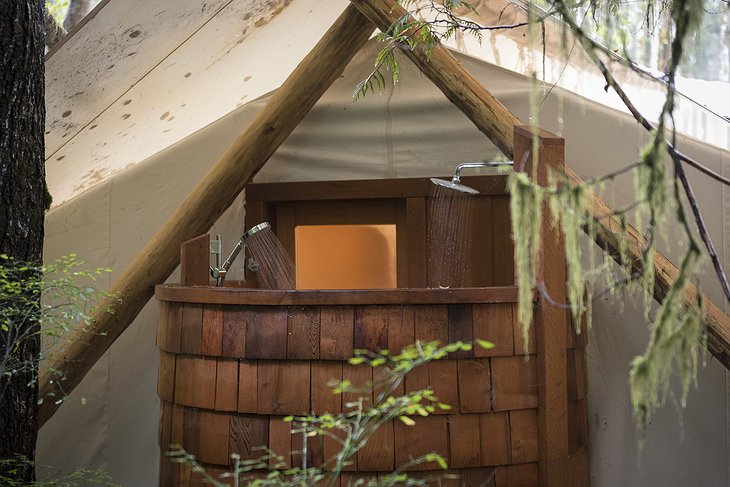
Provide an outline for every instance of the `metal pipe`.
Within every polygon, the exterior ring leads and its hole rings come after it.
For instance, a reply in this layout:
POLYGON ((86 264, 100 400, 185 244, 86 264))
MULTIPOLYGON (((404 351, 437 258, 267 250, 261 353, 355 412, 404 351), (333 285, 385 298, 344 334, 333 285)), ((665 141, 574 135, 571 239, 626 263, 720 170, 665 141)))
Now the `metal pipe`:
POLYGON ((461 163, 456 166, 452 180, 452 183, 457 184, 461 184, 460 182, 461 170, 469 168, 496 167, 507 166, 512 166, 514 161, 478 161, 476 162, 467 162, 461 163))

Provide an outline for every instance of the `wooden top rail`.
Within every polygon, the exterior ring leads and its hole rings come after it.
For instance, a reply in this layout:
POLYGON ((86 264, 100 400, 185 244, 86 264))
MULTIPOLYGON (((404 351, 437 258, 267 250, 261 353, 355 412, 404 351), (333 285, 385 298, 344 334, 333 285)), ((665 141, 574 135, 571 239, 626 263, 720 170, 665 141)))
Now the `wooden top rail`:
POLYGON ((269 290, 242 288, 205 286, 193 287, 177 285, 158 285, 155 291, 156 298, 161 301, 239 305, 309 305, 422 304, 487 303, 515 303, 518 299, 517 286, 475 288, 443 289, 378 289, 356 290, 269 290))

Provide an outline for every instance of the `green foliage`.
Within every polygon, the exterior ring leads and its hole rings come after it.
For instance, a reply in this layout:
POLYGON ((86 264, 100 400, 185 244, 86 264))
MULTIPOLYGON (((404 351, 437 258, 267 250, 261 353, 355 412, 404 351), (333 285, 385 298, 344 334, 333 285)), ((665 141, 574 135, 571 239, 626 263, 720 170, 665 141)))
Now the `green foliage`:
MULTIPOLYGON (((69 474, 57 474, 53 473, 47 475, 39 474, 39 479, 29 483, 25 481, 20 481, 13 478, 15 472, 35 467, 34 463, 27 459, 22 457, 12 459, 0 459, 0 484, 4 487, 80 487, 97 486, 118 487, 118 485, 113 483, 108 475, 101 470, 93 470, 80 468, 69 474)), ((52 468, 40 466, 39 470, 46 471, 52 470, 52 468)))
MULTIPOLYGON (((234 467, 232 472, 224 474, 223 479, 233 479, 234 485, 263 486, 285 486, 334 485, 339 475, 358 451, 363 448, 375 432, 387 422, 397 419, 410 426, 439 409, 450 409, 449 405, 441 403, 430 389, 409 392, 402 395, 394 395, 409 372, 432 361, 447 357, 449 353, 472 349, 472 343, 458 342, 442 346, 437 342, 423 343, 417 342, 402 350, 399 355, 391 355, 387 349, 376 353, 358 349, 355 356, 348 361, 352 365, 368 366, 376 369, 373 382, 356 386, 347 381, 336 382, 329 384, 335 394, 369 394, 373 390, 377 391, 373 404, 367 407, 361 398, 345 404, 346 412, 335 414, 325 413, 317 415, 291 416, 284 420, 292 422, 292 433, 301 437, 303 450, 291 454, 302 456, 302 467, 291 467, 281 455, 266 448, 261 448, 262 456, 252 460, 241 460, 239 455, 232 455, 234 467), (307 437, 325 436, 339 443, 340 451, 320 467, 306 464, 307 437), (252 471, 268 471, 264 479, 251 476, 252 471)), ((444 471, 447 467, 446 460, 435 452, 412 459, 389 474, 355 482, 352 486, 384 487, 397 485, 410 486, 426 486, 435 479, 454 478, 444 474, 436 474, 431 478, 411 478, 406 471, 422 463, 437 463, 444 471)), ((177 444, 169 454, 172 461, 189 465, 193 472, 201 474, 205 483, 218 487, 227 485, 212 476, 189 454, 177 444)), ((493 348, 493 343, 479 339, 474 344, 486 349, 493 348)))
POLYGON ((699 249, 693 245, 685 255, 681 264, 679 275, 672 285, 651 329, 650 340, 645 354, 634 359, 631 370, 630 379, 632 403, 640 430, 640 439, 643 439, 653 413, 657 408, 663 405, 670 390, 670 380, 674 361, 678 371, 681 384, 681 403, 685 405, 692 381, 696 378, 699 347, 705 344, 705 333, 702 321, 703 313, 703 306, 698 294, 694 302, 685 302, 686 286, 690 276, 696 269, 700 254, 699 249))
POLYGON ((54 18, 59 25, 62 25, 67 13, 69 5, 69 0, 51 0, 45 2, 45 6, 54 18))
MULTIPOLYGON (((65 334, 75 327, 91 328, 91 315, 103 301, 107 303, 112 296, 93 287, 97 278, 111 270, 107 268, 83 269, 83 263, 73 255, 61 258, 50 264, 41 266, 18 261, 6 255, 0 255, 0 348, 0 396, 4 393, 10 377, 29 374, 29 386, 34 386, 38 379, 37 361, 17 353, 21 344, 28 340, 41 338, 43 343, 40 359, 59 350, 65 334)), ((58 380, 62 378, 62 371, 55 371, 58 380)))

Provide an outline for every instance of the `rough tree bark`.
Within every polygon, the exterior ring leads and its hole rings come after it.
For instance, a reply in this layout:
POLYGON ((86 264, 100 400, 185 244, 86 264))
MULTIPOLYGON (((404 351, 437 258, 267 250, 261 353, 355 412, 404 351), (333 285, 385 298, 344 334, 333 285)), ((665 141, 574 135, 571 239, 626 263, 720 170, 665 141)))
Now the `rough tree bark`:
MULTIPOLYGON (((40 263, 42 255, 44 213, 47 203, 44 163, 44 128, 45 118, 44 95, 44 2, 40 0, 0 0, 0 251, 19 260, 40 263)), ((31 377, 26 374, 13 377, 5 393, 0 399, 0 458, 10 458, 19 454, 33 461, 37 432, 36 404, 37 400, 37 386, 28 386, 31 377)), ((37 361, 39 346, 37 338, 23 342, 16 353, 22 354, 23 360, 37 361)), ((31 480, 34 476, 33 467, 26 467, 14 474, 20 480, 31 480)))

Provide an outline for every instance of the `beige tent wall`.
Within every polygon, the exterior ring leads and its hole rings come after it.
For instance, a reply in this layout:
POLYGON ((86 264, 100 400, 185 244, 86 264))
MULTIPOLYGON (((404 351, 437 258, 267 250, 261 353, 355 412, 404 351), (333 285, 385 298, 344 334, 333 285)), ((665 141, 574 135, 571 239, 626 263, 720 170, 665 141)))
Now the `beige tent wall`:
MULTIPOLYGON (((490 143, 412 67, 403 61, 401 84, 354 104, 350 98, 352 87, 370 68, 376 47, 371 44, 350 66, 259 175, 257 181, 319 180, 446 175, 458 161, 485 159, 497 153, 490 143)), ((634 485, 683 485, 701 478, 704 485, 726 485, 725 371, 712 360, 701 372, 697 389, 680 415, 671 404, 656 414, 643 455, 639 461, 630 411, 627 382, 629 361, 645 347, 647 332, 639 307, 629 299, 622 314, 616 301, 602 298, 596 304, 589 348, 590 384, 591 468, 593 486, 634 485)), ((157 355, 154 346, 156 304, 151 303, 41 432, 38 457, 44 464, 102 466, 123 486, 152 485, 156 476, 158 404, 155 393, 157 355)), ((91 265, 107 265, 120 272, 262 103, 262 99, 239 109, 175 145, 50 212, 47 225, 47 258, 75 251, 91 265)), ((555 131, 561 103, 568 162, 583 176, 609 171, 633 160, 646 136, 624 115, 569 94, 559 101, 557 94, 544 105, 540 115, 545 127, 555 131)), ((462 58, 469 69, 521 118, 527 119, 527 79, 469 58, 462 58)), ((715 241, 726 242, 721 211, 726 204, 722 188, 702 178, 693 177, 715 241)), ((223 234, 228 249, 242 231, 243 209, 240 199, 212 230, 223 234)), ((683 139, 680 148, 721 171, 728 163, 728 153, 683 139)), ((620 184, 606 194, 616 205, 626 200, 631 185, 620 184)), ((719 300, 718 291, 710 286, 709 293, 719 300)))
MULTIPOLYGON (((73 252, 93 266, 109 266, 115 271, 101 283, 107 286, 123 269, 264 102, 265 97, 234 108, 280 84, 286 72, 266 73, 266 61, 273 56, 243 57, 233 29, 212 12, 209 21, 183 24, 193 42, 206 28, 217 28, 223 44, 205 48, 205 42, 218 42, 212 33, 193 43, 204 53, 189 61, 211 75, 191 89, 181 85, 188 68, 182 59, 165 57, 162 49, 147 63, 154 76, 144 84, 136 82, 145 74, 128 67, 118 80, 122 90, 89 109, 69 132, 75 143, 66 146, 62 134, 53 139, 58 145, 49 156, 49 180, 60 187, 86 182, 85 159, 105 176, 101 183, 83 191, 63 190, 71 199, 51 210, 47 217, 46 260, 73 252), (161 103, 191 103, 190 112, 174 121, 158 121, 161 103), (133 107, 139 123, 131 128, 123 123, 124 107, 133 107), (222 45, 232 48, 225 63, 208 66, 225 51, 222 45), (91 129, 99 112, 105 124, 104 133, 91 129), (254 90, 240 75, 250 71, 258 84, 254 90), (67 173, 56 159, 62 155, 69 164, 67 173), (167 139, 161 122, 177 135, 167 139), (135 98, 123 97, 131 89, 135 98)), ((458 162, 492 158, 498 151, 407 61, 401 62, 401 84, 354 104, 350 96, 355 85, 371 70, 377 47, 372 43, 353 62, 256 178, 258 182, 380 178, 447 175, 458 162)), ((726 371, 709 357, 686 407, 680 411, 670 403, 655 417, 643 455, 639 459, 630 411, 627 380, 630 360, 644 349, 648 332, 640 305, 627 298, 623 313, 617 301, 605 298, 596 303, 589 347, 589 392, 592 486, 728 484, 726 371)), ((155 485, 158 467, 155 328, 156 305, 153 301, 93 369, 54 418, 41 430, 38 448, 39 462, 68 470, 76 466, 99 466, 125 487, 155 485)), ((634 160, 646 136, 627 115, 577 96, 554 90, 542 107, 539 124, 566 137, 567 162, 583 177, 602 174, 634 160)), ((468 69, 522 120, 528 120, 528 82, 525 77, 466 56, 460 56, 468 69)), ((711 232, 727 266, 730 262, 730 201, 726 188, 690 172, 711 232)), ((333 17, 338 13, 332 3, 297 0, 266 24, 269 34, 279 37, 303 15, 310 19, 323 12, 333 17)), ((729 152, 681 137, 680 148, 723 174, 730 175, 729 152)), ((242 232, 244 207, 240 198, 211 231, 223 234, 227 252, 242 232)), ((623 178, 604 195, 615 206, 627 201, 634 183, 623 178)), ((724 302, 711 274, 705 276, 705 289, 717 303, 724 302)), ((285 42, 276 49, 293 51, 289 64, 308 49, 285 42)), ((327 16, 310 34, 312 44, 331 21, 327 16)), ((268 41, 261 31, 250 49, 260 52, 268 41)), ((149 18, 139 18, 143 32, 153 31, 149 18)), ((80 80, 95 73, 66 74, 80 80)), ((138 8, 149 8, 150 2, 136 2, 138 8)), ((108 90, 120 88, 108 80, 108 90)), ((675 255, 678 246, 674 238, 671 247, 675 255)), ((74 91, 57 95, 69 99, 74 91)), ((81 106, 99 101, 92 97, 81 106)))

